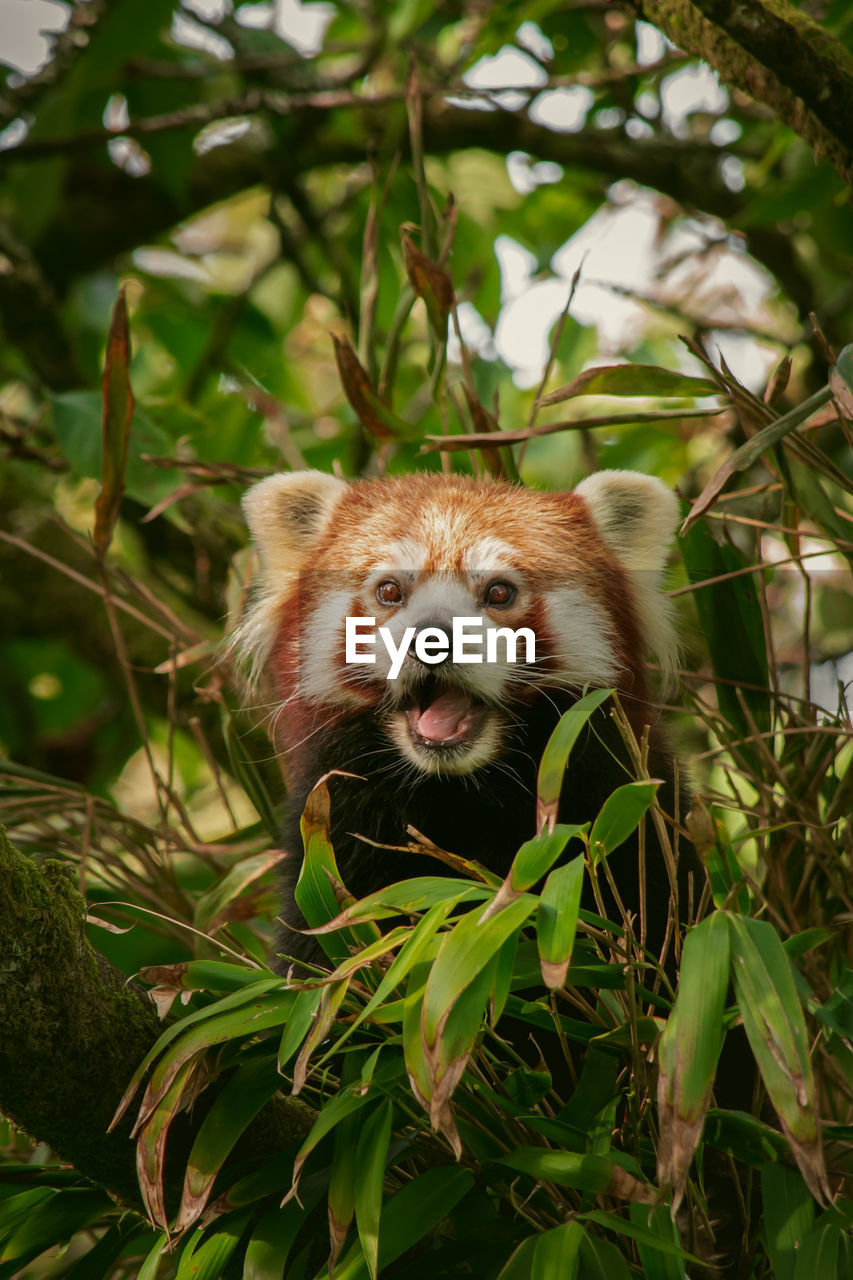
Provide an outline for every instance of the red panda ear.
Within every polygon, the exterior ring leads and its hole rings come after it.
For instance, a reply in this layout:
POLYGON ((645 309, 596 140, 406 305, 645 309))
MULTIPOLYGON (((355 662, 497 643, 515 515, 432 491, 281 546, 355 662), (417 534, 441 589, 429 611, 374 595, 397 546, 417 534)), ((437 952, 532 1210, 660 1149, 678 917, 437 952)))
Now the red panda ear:
POLYGON ((346 482, 326 473, 315 471, 303 471, 270 476, 253 487, 243 498, 243 507, 253 539, 259 550, 264 570, 269 573, 296 569, 330 520, 334 509, 347 487, 346 482))
POLYGON ((610 548, 629 570, 659 572, 663 567, 679 516, 678 502, 674 494, 658 478, 630 471, 611 470, 595 473, 582 481, 573 491, 584 499, 599 531, 610 548))
POLYGON ((583 498, 602 537, 629 573, 646 645, 659 664, 662 693, 671 687, 678 661, 678 644, 673 626, 670 601, 659 590, 661 575, 679 516, 678 502, 674 494, 659 479, 635 472, 614 470, 596 473, 582 481, 574 491, 583 498))

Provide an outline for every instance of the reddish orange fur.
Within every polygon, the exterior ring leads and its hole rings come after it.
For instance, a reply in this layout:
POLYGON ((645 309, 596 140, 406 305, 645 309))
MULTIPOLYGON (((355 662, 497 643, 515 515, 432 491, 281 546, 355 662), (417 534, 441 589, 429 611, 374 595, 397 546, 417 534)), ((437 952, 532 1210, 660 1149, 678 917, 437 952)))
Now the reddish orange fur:
MULTIPOLYGON (((539 602, 533 613, 508 614, 500 623, 514 628, 533 624, 542 640, 550 639, 543 630, 541 602, 546 593, 570 580, 611 617, 613 646, 622 669, 619 685, 638 733, 650 718, 641 636, 630 579, 598 531, 584 499, 572 493, 550 493, 456 475, 412 474, 400 477, 351 482, 335 506, 334 517, 312 550, 308 567, 316 582, 322 583, 324 574, 339 578, 353 571, 353 612, 358 612, 356 589, 359 571, 376 560, 377 552, 395 542, 412 539, 426 547, 425 571, 460 571, 467 547, 490 536, 512 546, 539 602)), ((280 628, 271 659, 275 690, 282 700, 291 694, 296 645, 298 585, 281 605, 280 628)), ((283 729, 284 739, 277 744, 285 752, 295 739, 290 731, 283 729)), ((317 604, 310 594, 301 596, 301 609, 317 604)), ((346 684, 347 672, 342 659, 339 679, 346 684)), ((302 718, 289 713, 289 723, 302 718)))

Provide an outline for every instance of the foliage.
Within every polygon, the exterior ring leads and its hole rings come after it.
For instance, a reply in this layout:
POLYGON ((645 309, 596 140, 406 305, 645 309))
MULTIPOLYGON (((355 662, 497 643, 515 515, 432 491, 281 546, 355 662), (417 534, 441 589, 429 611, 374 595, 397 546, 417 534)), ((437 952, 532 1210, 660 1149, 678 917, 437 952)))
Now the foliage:
MULTIPOLYGON (((263 5, 232 14, 173 13, 173 1, 77 6, 52 62, 38 76, 8 80, 1 104, 14 143, 0 192, 0 814, 19 848, 39 862, 59 857, 88 896, 90 938, 124 974, 140 973, 170 1021, 122 1103, 135 1120, 140 1184, 151 1224, 8 1127, 0 1166, 0 1276, 649 1276, 697 1274, 692 1257, 708 1257, 708 1222, 723 1213, 738 1254, 733 1275, 797 1280, 851 1273, 851 719, 834 684, 851 640, 851 243, 843 163, 815 161, 787 123, 735 89, 679 116, 673 87, 701 66, 628 14, 596 5, 336 5, 319 53, 302 57, 261 24, 263 5), (285 981, 269 969, 281 787, 261 726, 271 707, 243 708, 242 686, 219 645, 251 577, 238 508, 240 492, 270 469, 337 466, 344 473, 451 467, 565 488, 600 466, 636 466, 681 486, 685 519, 670 590, 689 647, 673 715, 698 795, 672 844, 653 792, 641 744, 610 702, 633 756, 637 779, 613 795, 591 830, 555 826, 554 797, 583 719, 602 692, 562 722, 539 771, 540 829, 520 851, 505 883, 460 857, 425 876, 353 904, 327 841, 327 799, 321 786, 305 815, 301 905, 331 958, 314 982, 285 981), (655 957, 640 947, 629 919, 609 921, 579 909, 581 879, 606 877, 621 842, 640 823, 654 823, 671 855, 689 837, 709 873, 710 900, 691 904, 693 927, 655 957), (561 268, 560 246, 639 209, 652 269, 598 286, 579 250, 561 268), (238 1147, 251 1121, 280 1086, 310 1102, 316 1117, 309 1136, 263 1159, 238 1147), (514 352, 512 255, 527 253, 529 283, 553 326, 540 365, 514 352), (722 1042, 748 1044, 758 1070, 752 1107, 732 1108, 713 1091, 722 1042), (470 81, 479 60, 511 48, 528 77, 514 100, 470 81), (176 1198, 162 1156, 192 1110, 186 1168, 176 1198), (579 111, 569 127, 548 126, 549 103, 579 111), (616 330, 605 323, 606 298, 631 319, 616 330)), ((822 34, 849 59, 847 6, 829 5, 822 34)))

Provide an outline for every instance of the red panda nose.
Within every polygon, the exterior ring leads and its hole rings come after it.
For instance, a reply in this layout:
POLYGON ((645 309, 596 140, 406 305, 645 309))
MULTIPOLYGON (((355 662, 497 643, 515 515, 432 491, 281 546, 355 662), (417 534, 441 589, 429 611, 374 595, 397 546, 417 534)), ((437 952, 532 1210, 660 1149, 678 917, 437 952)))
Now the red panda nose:
POLYGON ((418 623, 411 648, 412 656, 423 665, 431 666, 444 664, 450 658, 452 647, 452 628, 444 619, 429 619, 418 623), (425 632, 431 633, 427 638, 434 655, 431 663, 424 663, 417 653, 415 647, 418 637, 425 632), (446 652, 440 655, 435 651, 441 647, 446 647, 446 652))

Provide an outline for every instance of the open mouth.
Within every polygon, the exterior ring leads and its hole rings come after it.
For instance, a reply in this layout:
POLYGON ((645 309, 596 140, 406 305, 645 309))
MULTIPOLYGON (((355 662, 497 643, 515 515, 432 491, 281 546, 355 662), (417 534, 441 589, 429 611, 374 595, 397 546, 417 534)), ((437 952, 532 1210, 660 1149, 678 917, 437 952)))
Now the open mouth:
POLYGON ((439 682, 435 677, 430 676, 415 690, 404 708, 410 735, 416 747, 431 749, 454 747, 471 742, 479 735, 488 711, 486 704, 476 699, 472 693, 458 686, 439 682))

